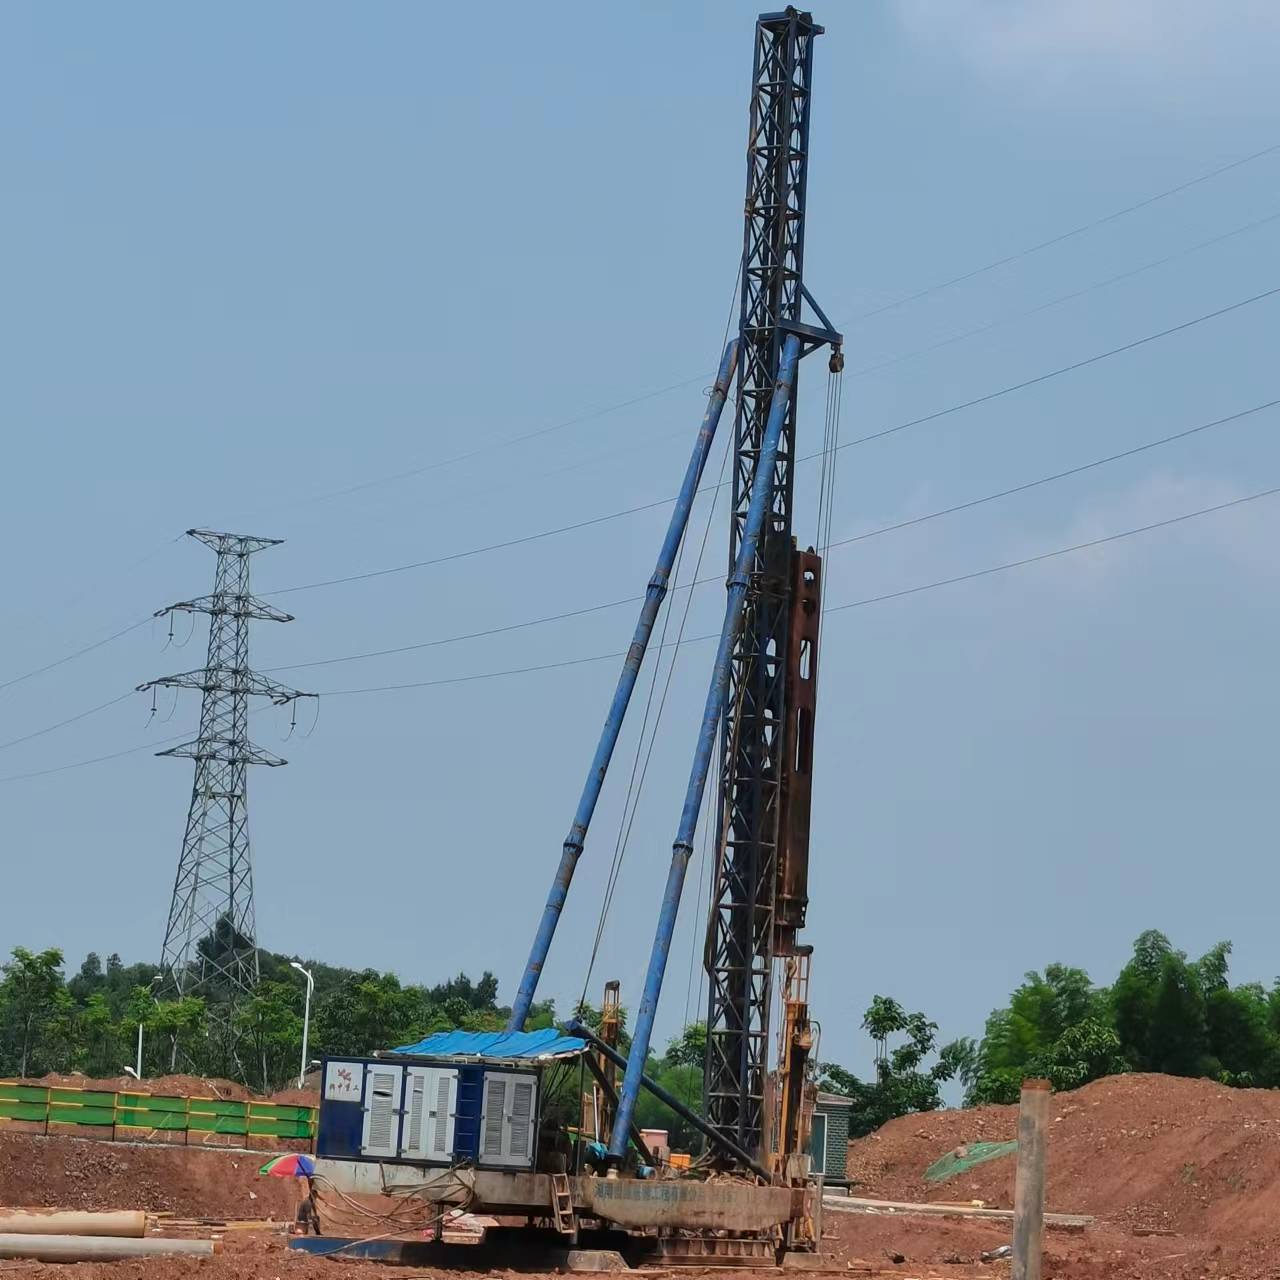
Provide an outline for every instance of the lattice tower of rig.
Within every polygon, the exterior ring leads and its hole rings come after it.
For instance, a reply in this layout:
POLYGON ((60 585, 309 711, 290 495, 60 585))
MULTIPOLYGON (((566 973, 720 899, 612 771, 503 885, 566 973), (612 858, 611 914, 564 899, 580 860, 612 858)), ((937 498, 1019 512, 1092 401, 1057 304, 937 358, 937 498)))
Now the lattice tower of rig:
POLYGON ((138 689, 197 689, 203 694, 197 738, 156 754, 195 760, 194 784, 163 944, 161 964, 167 990, 174 994, 203 996, 216 1014, 228 1018, 237 1003, 255 986, 259 977, 246 787, 248 765, 283 766, 286 760, 251 743, 247 727, 251 698, 266 698, 281 706, 309 696, 252 671, 249 664, 249 622, 256 620, 288 622, 294 618, 250 593, 250 556, 282 540, 204 530, 189 530, 188 535, 214 550, 217 557, 213 593, 173 604, 157 612, 157 618, 183 613, 209 616, 209 637, 205 667, 145 682, 138 689))
MULTIPOLYGON (((709 991, 705 1099, 707 1121, 749 1153, 763 1153, 771 1140, 765 1101, 774 958, 792 953, 806 904, 808 793, 796 798, 794 823, 806 827, 794 842, 794 865, 787 865, 788 790, 808 785, 807 754, 812 731, 812 709, 797 705, 793 667, 801 656, 815 667, 820 559, 794 549, 792 525, 797 394, 793 385, 771 479, 768 510, 757 549, 745 622, 735 646, 722 729, 718 861, 707 944, 709 991)), ((730 569, 736 563, 786 335, 830 341, 832 326, 802 283, 813 42, 822 31, 809 14, 790 9, 761 17, 756 27, 749 138, 730 554, 730 569), (825 331, 800 322, 802 298, 826 325, 825 331)), ((808 699, 813 697, 817 670, 805 670, 808 699)))

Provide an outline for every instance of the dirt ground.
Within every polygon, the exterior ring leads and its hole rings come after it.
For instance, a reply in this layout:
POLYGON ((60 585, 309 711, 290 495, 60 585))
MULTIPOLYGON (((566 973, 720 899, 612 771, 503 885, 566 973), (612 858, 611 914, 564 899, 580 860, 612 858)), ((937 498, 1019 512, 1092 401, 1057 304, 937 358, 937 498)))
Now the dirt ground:
MULTIPOLYGON (((1094 1214, 1099 1223, 1082 1237, 1051 1232, 1048 1240, 1054 1263, 1045 1276, 1280 1276, 1280 1091, 1228 1089, 1208 1081, 1137 1074, 1109 1078, 1054 1098, 1048 1142, 1047 1201, 1051 1212, 1094 1214)), ((905 1117, 850 1145, 849 1176, 859 1184, 853 1194, 893 1200, 965 1201, 978 1198, 993 1207, 1012 1207, 1015 1163, 1012 1155, 987 1163, 942 1184, 925 1183, 922 1172, 935 1160, 967 1143, 1015 1138, 1017 1107, 990 1107, 905 1117)), ((929 1256, 947 1251, 942 1234, 929 1256)))
POLYGON ((296 1205, 295 1190, 288 1180, 259 1176, 257 1171, 270 1154, 161 1145, 152 1146, 66 1137, 49 1137, 0 1131, 0 1204, 17 1207, 35 1206, 93 1210, 136 1209, 194 1217, 292 1219, 296 1205))
MULTIPOLYGON (((1047 1231, 1045 1280, 1280 1280, 1280 1092, 1227 1090, 1207 1082, 1138 1075, 1106 1080, 1054 1099, 1049 1145, 1049 1209, 1095 1215, 1096 1223, 1084 1232, 1047 1231)), ((291 1219, 297 1193, 291 1183, 256 1175, 264 1157, 219 1150, 138 1146, 0 1133, 0 1203, 95 1208, 140 1208, 186 1216, 291 1219)), ((921 1174, 931 1162, 964 1143, 1013 1137, 1014 1107, 906 1117, 851 1145, 851 1174, 862 1183, 854 1193, 888 1199, 955 1201, 978 1199, 1005 1208, 1012 1202, 1014 1160, 1006 1156, 941 1185, 926 1185, 921 1174)), ((980 1264, 981 1253, 1009 1242, 1009 1226, 1001 1222, 826 1212, 824 1248, 827 1274, 866 1274, 857 1263, 900 1277, 1006 1277, 1009 1263, 980 1264)), ((167 1259, 60 1267, 0 1262, 0 1280, 67 1273, 69 1280, 173 1280, 193 1273, 217 1280, 388 1280, 383 1265, 314 1258, 285 1251, 283 1234, 227 1234, 224 1253, 210 1260, 167 1259)), ((423 1276, 422 1270, 395 1270, 392 1277, 423 1276)), ((434 1272, 439 1280, 466 1273, 434 1272)))

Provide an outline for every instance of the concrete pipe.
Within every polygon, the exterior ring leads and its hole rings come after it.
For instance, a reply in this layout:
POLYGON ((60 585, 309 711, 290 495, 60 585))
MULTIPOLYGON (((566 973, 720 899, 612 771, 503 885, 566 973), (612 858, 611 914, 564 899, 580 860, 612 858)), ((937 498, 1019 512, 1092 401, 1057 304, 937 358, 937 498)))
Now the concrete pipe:
POLYGON ((208 1240, 145 1238, 139 1239, 98 1236, 20 1234, 0 1234, 0 1259, 22 1259, 57 1262, 100 1261, 131 1259, 143 1257, 173 1255, 204 1257, 212 1256, 217 1250, 215 1242, 208 1240))
POLYGON ((146 1214, 141 1211, 86 1212, 51 1210, 35 1208, 11 1209, 0 1208, 0 1234, 27 1234, 93 1236, 140 1238, 146 1235, 146 1214))

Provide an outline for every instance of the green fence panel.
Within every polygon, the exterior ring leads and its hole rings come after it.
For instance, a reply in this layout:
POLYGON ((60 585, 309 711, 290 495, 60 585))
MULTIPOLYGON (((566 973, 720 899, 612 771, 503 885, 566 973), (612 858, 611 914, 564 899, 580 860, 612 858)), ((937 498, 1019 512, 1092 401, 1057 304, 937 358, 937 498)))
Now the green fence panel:
POLYGON ((249 1115, 251 1119, 256 1118, 282 1120, 309 1123, 313 1120, 315 1109, 308 1106, 283 1104, 249 1102, 249 1115))
POLYGON ((51 1124, 111 1126, 115 1123, 115 1107, 105 1107, 69 1106, 54 1104, 49 1109, 48 1117, 51 1124))
POLYGON ((311 1140, 317 1128, 318 1109, 299 1105, 247 1102, 210 1098, 192 1098, 124 1092, 119 1093, 1 1083, 0 1088, 0 1120, 16 1120, 46 1124, 106 1127, 113 1126, 140 1130, 286 1138, 311 1140))
POLYGON ((45 1123, 47 1116, 47 1108, 44 1103, 38 1103, 6 1099, 0 1099, 0 1119, 27 1121, 39 1123, 45 1123))
POLYGON ((247 1121, 242 1117, 219 1115, 210 1115, 194 1112, 188 1115, 188 1128, 194 1132, 242 1135, 247 1134, 247 1121))
POLYGON ((116 1123, 118 1127, 182 1132, 188 1128, 187 1118, 185 1112, 170 1112, 123 1107, 117 1107, 116 1112, 116 1123))
POLYGON ((37 1103, 43 1105, 48 1101, 49 1090, 42 1086, 35 1086, 19 1085, 11 1083, 0 1083, 0 1100, 28 1103, 37 1103))
POLYGON ((116 1094, 116 1103, 119 1108, 156 1113, 171 1113, 186 1116, 188 1109, 188 1099, 182 1097, 125 1093, 116 1094))
POLYGON ((286 1137, 304 1139, 310 1138, 312 1133, 310 1123, 291 1120, 278 1120, 256 1117, 251 1117, 248 1122, 248 1133, 252 1135, 286 1137))
POLYGON ((113 1092, 102 1092, 71 1089, 54 1088, 49 1091, 50 1105, 67 1106, 114 1107, 117 1095, 113 1092))
POLYGON ((247 1114, 247 1104, 241 1101, 225 1100, 206 1098, 190 1098, 188 1102, 188 1112, 193 1114, 236 1117, 243 1120, 247 1114))

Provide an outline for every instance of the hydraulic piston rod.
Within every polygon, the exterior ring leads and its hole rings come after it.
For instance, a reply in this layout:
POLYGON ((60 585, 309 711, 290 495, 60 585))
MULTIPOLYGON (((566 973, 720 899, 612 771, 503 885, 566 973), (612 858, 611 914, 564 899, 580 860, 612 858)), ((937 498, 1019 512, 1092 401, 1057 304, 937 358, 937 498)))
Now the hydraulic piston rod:
POLYGON ((668 589, 671 572, 686 529, 691 509, 735 370, 739 342, 735 339, 726 347, 652 578, 649 582, 637 624, 577 808, 513 1004, 507 1031, 521 1031, 529 1013, 570 885, 638 677, 659 609, 668 589))
POLYGON ((716 736, 724 710, 734 648, 743 624, 747 594, 768 507, 779 442, 787 414, 800 356, 800 338, 791 332, 785 340, 754 476, 743 534, 728 587, 725 616, 677 835, 673 846, 671 864, 625 1074, 610 1147, 611 1160, 621 1161, 636 1107, 688 863, 692 855, 696 828, 716 736))

